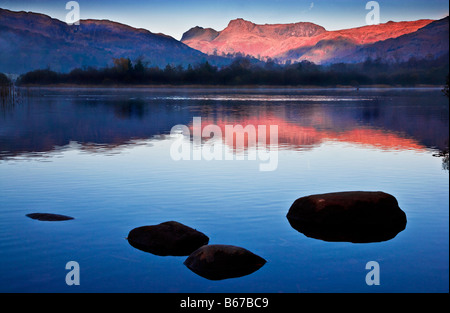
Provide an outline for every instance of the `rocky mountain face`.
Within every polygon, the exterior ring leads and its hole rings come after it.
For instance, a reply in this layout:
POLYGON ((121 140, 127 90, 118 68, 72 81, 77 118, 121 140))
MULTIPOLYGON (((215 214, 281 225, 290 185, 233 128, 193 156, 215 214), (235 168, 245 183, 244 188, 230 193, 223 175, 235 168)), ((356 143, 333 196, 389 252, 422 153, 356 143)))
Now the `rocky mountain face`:
POLYGON ((400 22, 391 22, 335 31, 329 31, 318 25, 311 23, 260 25, 241 19, 232 20, 225 29, 219 32, 209 29, 207 33, 215 36, 208 36, 197 27, 190 30, 182 37, 182 42, 195 49, 211 55, 243 54, 252 56, 262 60, 275 59, 283 63, 306 60, 320 64, 338 62, 353 63, 370 58, 383 57, 391 61, 400 60, 414 56, 421 57, 425 55, 439 56, 448 51, 448 17, 439 21, 423 20, 400 22), (396 51, 398 55, 402 54, 402 57, 392 55, 390 51, 396 51))
POLYGON ((245 55, 250 55, 262 59, 278 55, 280 51, 289 50, 292 41, 306 40, 318 36, 326 31, 323 27, 310 23, 281 24, 265 25, 258 25, 242 19, 231 20, 225 29, 217 33, 215 37, 205 38, 201 33, 197 36, 193 36, 193 32, 196 28, 189 30, 183 37, 181 41, 191 47, 207 54, 232 54, 241 53, 245 55))

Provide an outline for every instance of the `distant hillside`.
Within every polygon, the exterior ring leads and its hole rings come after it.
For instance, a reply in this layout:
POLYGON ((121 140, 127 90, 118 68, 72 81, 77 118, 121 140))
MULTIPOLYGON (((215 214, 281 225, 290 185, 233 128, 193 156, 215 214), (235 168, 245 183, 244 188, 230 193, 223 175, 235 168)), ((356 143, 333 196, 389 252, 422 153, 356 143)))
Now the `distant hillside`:
POLYGON ((386 62, 400 62, 407 61, 412 58, 420 59, 431 58, 436 58, 449 53, 449 17, 433 22, 415 32, 403 35, 399 37, 361 46, 346 55, 334 58, 329 61, 334 62, 345 62, 349 60, 353 62, 361 62, 368 58, 375 59, 379 58, 386 62))
POLYGON ((186 41, 192 39, 210 41, 214 40, 219 34, 220 33, 211 28, 205 28, 207 29, 197 26, 193 28, 183 34, 181 41, 186 41))
POLYGON ((89 66, 102 67, 112 64, 112 58, 128 57, 133 60, 139 58, 154 66, 164 67, 169 63, 175 65, 184 65, 200 63, 206 60, 219 64, 226 61, 220 58, 207 56, 201 52, 191 48, 169 36, 161 34, 155 34, 143 29, 138 29, 118 23, 106 20, 81 20, 79 26, 70 26, 63 22, 42 14, 26 12, 16 12, 0 9, 0 72, 15 73, 22 73, 36 69, 49 67, 53 70, 65 72, 77 67, 84 67, 89 66))

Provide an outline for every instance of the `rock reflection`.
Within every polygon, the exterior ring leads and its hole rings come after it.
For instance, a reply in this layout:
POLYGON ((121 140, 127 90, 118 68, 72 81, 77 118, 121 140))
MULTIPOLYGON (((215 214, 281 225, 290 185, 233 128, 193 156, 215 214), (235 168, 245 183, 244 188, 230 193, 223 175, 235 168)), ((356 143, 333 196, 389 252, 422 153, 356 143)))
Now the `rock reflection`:
POLYGON ((206 245, 201 247, 195 251, 188 257, 184 263, 190 270, 200 276, 210 280, 220 280, 245 276, 253 273, 261 268, 266 262, 266 260, 241 247, 226 245, 206 245))
POLYGON ((405 229, 407 223, 406 214, 399 208, 397 200, 392 195, 382 192, 372 192, 355 191, 351 192, 340 192, 307 196, 297 199, 292 205, 287 215, 288 221, 294 229, 308 237, 333 242, 342 242, 363 243, 380 242, 392 239, 405 229))
POLYGON ((201 246, 208 244, 209 238, 204 234, 190 227, 174 221, 170 221, 155 225, 138 227, 131 230, 128 235, 127 239, 130 245, 139 250, 161 256, 187 256, 201 246))
POLYGON ((405 229, 405 227, 399 228, 386 228, 374 226, 360 225, 347 225, 343 226, 333 225, 322 225, 306 223, 293 219, 287 218, 291 227, 309 238, 317 239, 329 242, 340 242, 363 243, 371 243, 387 241, 396 237, 399 233, 405 229))

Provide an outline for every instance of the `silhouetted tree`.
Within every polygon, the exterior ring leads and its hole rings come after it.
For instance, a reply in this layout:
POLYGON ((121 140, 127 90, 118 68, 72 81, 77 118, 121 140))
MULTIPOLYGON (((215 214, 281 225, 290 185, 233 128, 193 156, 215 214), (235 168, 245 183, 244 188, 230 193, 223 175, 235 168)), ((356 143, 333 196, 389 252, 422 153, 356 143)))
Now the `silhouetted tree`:
POLYGON ((130 59, 128 58, 114 58, 113 60, 114 68, 119 72, 127 72, 131 70, 132 68, 132 64, 130 59))
POLYGON ((0 86, 8 86, 12 83, 11 82, 7 76, 5 74, 1 73, 0 74, 0 86))

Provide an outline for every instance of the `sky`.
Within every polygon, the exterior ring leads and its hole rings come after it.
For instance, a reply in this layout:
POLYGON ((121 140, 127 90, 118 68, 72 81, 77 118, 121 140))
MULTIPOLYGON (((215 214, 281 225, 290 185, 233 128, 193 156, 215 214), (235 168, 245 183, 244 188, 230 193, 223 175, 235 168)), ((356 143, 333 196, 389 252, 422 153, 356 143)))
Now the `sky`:
MULTIPOLYGON (((179 40, 184 32, 195 26, 210 27, 219 31, 224 29, 232 19, 241 18, 260 24, 292 23, 299 22, 311 22, 322 26, 329 30, 336 30, 357 27, 366 25, 366 15, 371 11, 366 9, 367 0, 214 0, 141 0, 137 1, 109 0, 78 0, 81 19, 106 19, 122 23, 139 28, 143 28, 155 33, 163 33, 179 40)), ((445 0, 380 0, 380 23, 391 21, 407 21, 421 19, 441 19, 449 14, 449 2, 445 0)), ((66 0, 0 0, 0 8, 16 11, 31 11, 45 14, 64 21, 69 12, 66 8, 66 0)))

